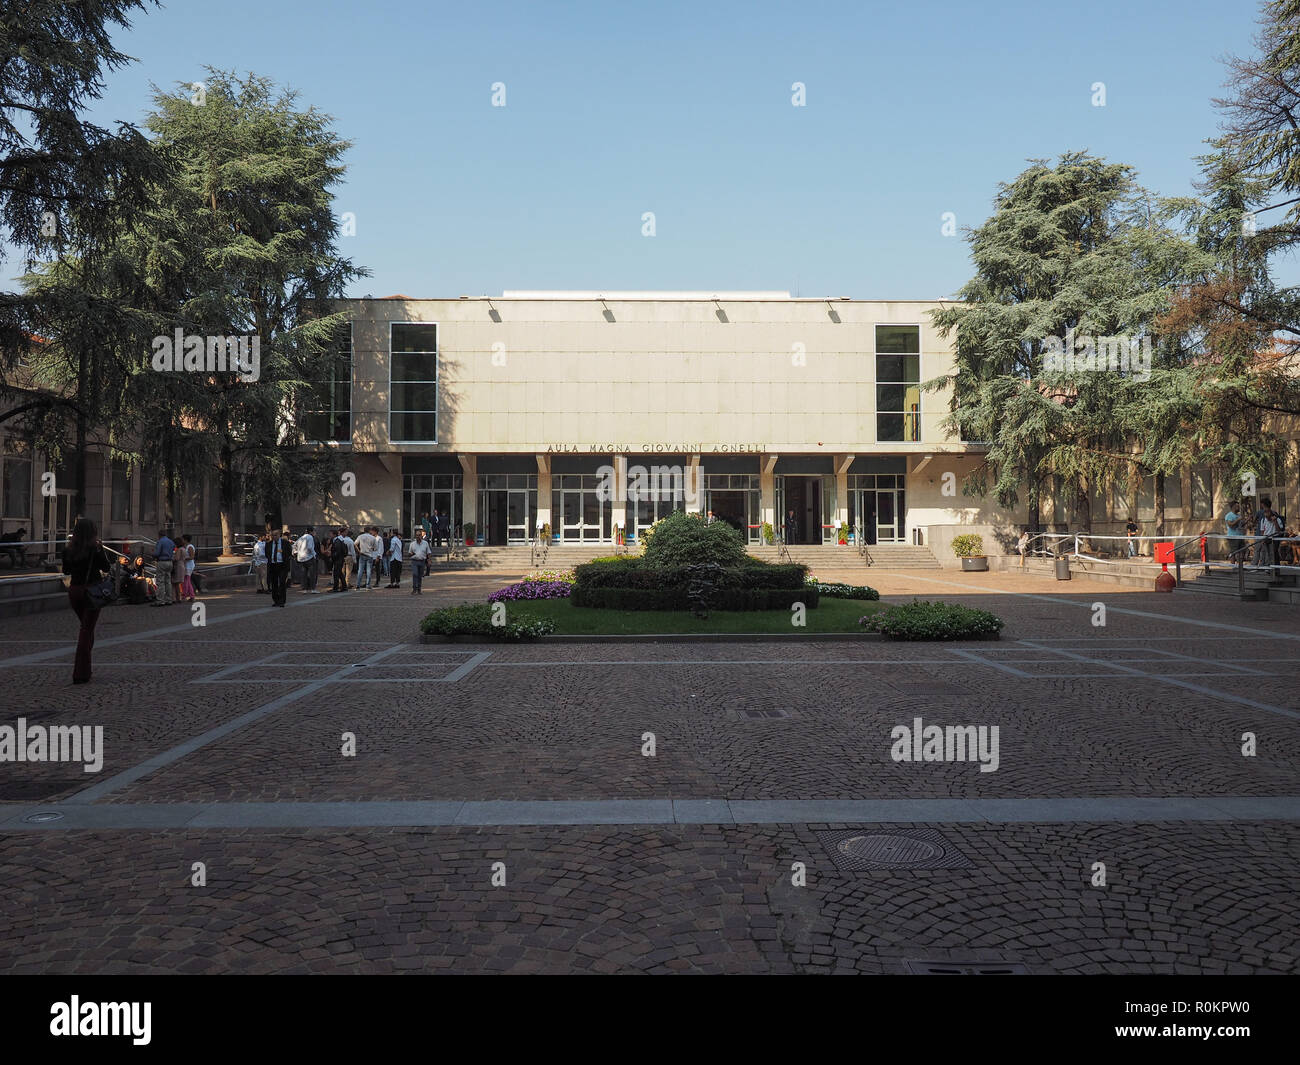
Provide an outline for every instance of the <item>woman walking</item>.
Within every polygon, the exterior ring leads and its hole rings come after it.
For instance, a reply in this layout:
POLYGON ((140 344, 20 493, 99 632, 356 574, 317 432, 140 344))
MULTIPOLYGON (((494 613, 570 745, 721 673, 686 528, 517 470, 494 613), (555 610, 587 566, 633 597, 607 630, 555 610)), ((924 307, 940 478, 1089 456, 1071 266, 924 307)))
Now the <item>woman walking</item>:
POLYGON ((81 622, 72 678, 74 684, 87 683, 91 678, 91 653, 93 648, 95 628, 101 610, 89 599, 88 588, 111 570, 112 563, 98 538, 96 524, 87 518, 81 518, 76 522, 72 536, 63 556, 63 573, 70 578, 68 591, 70 604, 81 622))
POLYGON ((196 553, 190 534, 183 534, 181 538, 182 544, 176 556, 180 564, 179 572, 183 575, 179 595, 180 600, 194 601, 196 596, 192 578, 195 568, 195 559, 196 553))

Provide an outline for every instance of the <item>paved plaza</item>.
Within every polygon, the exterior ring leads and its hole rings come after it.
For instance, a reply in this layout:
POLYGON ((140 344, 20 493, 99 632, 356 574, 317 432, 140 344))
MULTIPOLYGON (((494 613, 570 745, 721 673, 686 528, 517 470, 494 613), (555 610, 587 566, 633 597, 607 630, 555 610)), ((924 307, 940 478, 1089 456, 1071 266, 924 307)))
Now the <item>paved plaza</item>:
POLYGON ((0 621, 5 726, 103 725, 102 769, 52 762, 0 763, 0 876, 9 887, 0 923, 0 970, 12 973, 489 971, 494 972, 919 972, 938 967, 1057 973, 1296 973, 1300 936, 1300 612, 1285 606, 999 573, 866 573, 888 598, 945 598, 994 610, 1008 621, 999 643, 903 644, 874 641, 420 644, 417 620, 436 604, 481 597, 517 573, 435 574, 423 598, 391 591, 291 597, 284 611, 246 590, 206 598, 206 625, 192 626, 189 607, 112 607, 101 616, 92 684, 70 685, 75 623, 70 610, 0 621), (923 724, 998 726, 996 772, 975 761, 894 761, 891 730, 923 724))

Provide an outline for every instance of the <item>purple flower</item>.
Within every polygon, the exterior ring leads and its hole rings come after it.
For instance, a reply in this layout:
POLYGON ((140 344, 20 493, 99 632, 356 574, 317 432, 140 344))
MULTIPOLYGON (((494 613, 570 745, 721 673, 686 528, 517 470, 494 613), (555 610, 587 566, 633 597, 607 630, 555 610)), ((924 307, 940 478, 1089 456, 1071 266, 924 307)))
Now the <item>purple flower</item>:
POLYGON ((570 598, 571 585, 562 581, 527 581, 505 586, 492 593, 488 598, 488 602, 570 598))

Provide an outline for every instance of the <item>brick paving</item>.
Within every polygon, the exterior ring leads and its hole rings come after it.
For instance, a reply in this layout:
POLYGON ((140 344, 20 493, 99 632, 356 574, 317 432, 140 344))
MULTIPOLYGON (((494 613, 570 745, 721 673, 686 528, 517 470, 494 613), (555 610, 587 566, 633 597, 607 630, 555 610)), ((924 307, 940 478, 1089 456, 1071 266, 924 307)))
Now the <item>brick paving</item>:
MULTIPOLYGON (((208 597, 206 626, 191 626, 188 610, 114 607, 102 616, 92 685, 69 685, 74 622, 69 611, 0 621, 0 661, 7 697, 0 723, 103 724, 104 770, 90 775, 69 764, 0 763, 0 812, 36 804, 47 810, 98 787, 92 805, 109 810, 189 803, 677 799, 742 800, 1295 796, 1300 794, 1300 613, 1282 605, 1215 600, 1011 574, 874 572, 865 577, 888 597, 974 601, 1008 620, 1002 642, 952 644, 830 643, 419 645, 416 623, 433 605, 481 597, 519 574, 435 573, 423 598, 383 591, 291 598, 286 611, 247 591, 208 597), (893 762, 889 731, 918 715, 927 723, 999 725, 1001 765, 893 762), (177 747, 246 715, 249 722, 184 754, 177 747), (741 710, 787 710, 789 718, 748 720, 741 710), (1242 733, 1257 734, 1257 756, 1241 756, 1242 733), (357 757, 341 757, 343 732, 357 736, 357 757), (641 756, 643 733, 656 734, 656 757, 641 756), (152 770, 127 773, 160 755, 172 760, 152 770), (1096 602, 1107 606, 1105 627, 1093 626, 1096 602)), ((902 972, 905 960, 955 958, 1014 962, 1040 972, 1297 972, 1300 822, 1275 820, 897 824, 938 830, 971 864, 965 868, 840 873, 815 834, 825 823, 176 829, 0 829, 0 869, 13 903, 0 912, 0 972, 263 972, 496 971, 902 972), (207 887, 189 886, 192 862, 207 864, 207 887), (791 862, 807 863, 807 887, 791 885, 791 862), (1106 863, 1107 886, 1090 885, 1092 863, 1106 863), (506 885, 491 886, 496 861, 505 862, 506 885)))

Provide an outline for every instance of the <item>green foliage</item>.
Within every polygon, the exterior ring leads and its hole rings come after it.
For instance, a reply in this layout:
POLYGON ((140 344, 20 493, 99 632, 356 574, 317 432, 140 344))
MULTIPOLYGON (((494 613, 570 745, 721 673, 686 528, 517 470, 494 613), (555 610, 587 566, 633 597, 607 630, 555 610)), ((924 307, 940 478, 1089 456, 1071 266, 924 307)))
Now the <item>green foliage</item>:
POLYGON ((547 618, 540 618, 524 610, 507 610, 505 625, 493 625, 494 608, 489 604, 465 604, 433 611, 421 620, 420 627, 424 634, 449 636, 462 635, 478 636, 490 640, 511 642, 536 639, 554 632, 554 622, 547 618))
POLYGON ((830 598, 873 601, 879 601, 879 592, 868 586, 860 586, 837 583, 825 583, 817 582, 816 588, 820 596, 830 598))
POLYGON ((957 557, 964 557, 980 556, 984 554, 984 548, 981 535, 976 534, 962 534, 953 538, 951 546, 954 553, 957 557))
POLYGON ((774 530, 771 522, 763 522, 761 528, 761 532, 763 543, 771 546, 774 542, 774 530))
POLYGON ((646 562, 657 567, 666 568, 705 563, 714 563, 725 568, 735 568, 741 566, 747 558, 744 544, 738 532, 725 522, 719 520, 709 525, 700 515, 677 511, 655 523, 644 552, 646 562))
MULTIPOLYGON (((686 587, 625 587, 585 586, 579 582, 574 587, 569 601, 576 607, 627 610, 693 611, 695 606, 686 587)), ((802 603, 809 609, 817 608, 820 597, 819 588, 745 588, 732 586, 713 590, 709 600, 709 609, 717 611, 746 611, 787 610, 795 603, 802 603)))
MULTIPOLYGON (((668 588, 683 588, 689 583, 690 575, 683 566, 656 567, 645 556, 612 556, 593 560, 575 567, 576 582, 587 587, 668 588)), ((806 567, 800 564, 769 564, 747 557, 742 565, 721 570, 717 578, 718 586, 750 589, 765 588, 779 588, 798 589, 804 586, 806 567)))
POLYGON ((911 604, 890 607, 880 612, 864 616, 860 623, 869 631, 881 632, 893 640, 910 641, 932 641, 997 639, 1006 622, 992 613, 949 603, 914 600, 911 604))
POLYGON ((462 533, 465 540, 472 540, 475 538, 476 530, 475 522, 464 522, 462 525, 462 533))

